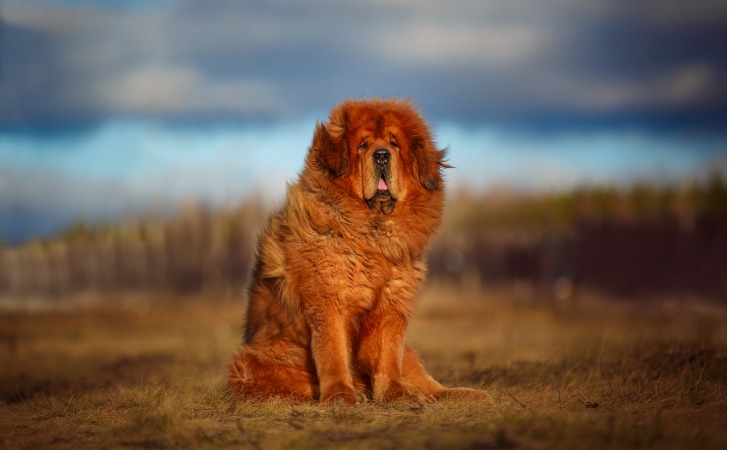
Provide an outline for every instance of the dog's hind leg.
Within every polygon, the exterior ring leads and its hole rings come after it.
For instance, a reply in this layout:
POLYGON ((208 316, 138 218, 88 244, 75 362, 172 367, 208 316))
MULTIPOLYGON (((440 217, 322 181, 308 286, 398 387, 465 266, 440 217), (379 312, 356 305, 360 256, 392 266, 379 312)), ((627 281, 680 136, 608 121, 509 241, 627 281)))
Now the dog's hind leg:
POLYGON ((423 365, 417 354, 410 347, 406 346, 404 352, 402 371, 402 378, 405 384, 420 392, 425 396, 426 400, 437 401, 446 398, 477 401, 483 401, 489 403, 493 403, 492 397, 485 391, 468 388, 446 388, 429 375, 423 367, 423 365))
POLYGON ((259 400, 271 397, 287 398, 296 401, 312 401, 318 397, 318 383, 315 375, 305 370, 299 368, 288 366, 244 345, 229 365, 229 385, 233 392, 242 399, 259 400))

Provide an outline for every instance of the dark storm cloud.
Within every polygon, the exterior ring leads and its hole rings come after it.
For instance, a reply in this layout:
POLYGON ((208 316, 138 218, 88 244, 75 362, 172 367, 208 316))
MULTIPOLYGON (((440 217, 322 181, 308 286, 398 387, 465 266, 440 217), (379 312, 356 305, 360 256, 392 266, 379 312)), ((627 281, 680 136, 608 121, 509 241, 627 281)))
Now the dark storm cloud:
POLYGON ((621 123, 724 126, 726 89, 725 2, 712 0, 610 1, 555 0, 543 2, 520 0, 435 2, 369 0, 355 4, 323 0, 305 2, 155 2, 124 7, 93 6, 91 1, 72 8, 42 2, 6 1, 3 5, 2 61, 5 74, 0 120, 5 124, 102 120, 111 116, 126 115, 181 120, 279 118, 324 112, 344 96, 401 95, 414 97, 434 118, 472 122, 503 121, 621 123))

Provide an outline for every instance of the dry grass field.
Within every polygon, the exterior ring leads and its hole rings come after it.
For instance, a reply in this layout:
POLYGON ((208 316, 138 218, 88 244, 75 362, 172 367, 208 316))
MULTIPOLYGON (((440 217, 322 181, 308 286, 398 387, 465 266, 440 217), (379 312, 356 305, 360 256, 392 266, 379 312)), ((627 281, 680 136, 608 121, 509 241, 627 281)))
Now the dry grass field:
POLYGON ((635 305, 581 293, 575 306, 568 311, 535 301, 533 293, 525 287, 472 292, 431 285, 426 288, 409 332, 409 342, 419 351, 433 375, 448 385, 464 385, 489 389, 497 402, 491 409, 479 404, 448 402, 427 405, 370 403, 351 407, 277 403, 249 404, 232 401, 225 388, 226 364, 238 342, 243 301, 206 299, 85 298, 72 308, 20 312, 0 311, 0 448, 193 448, 392 449, 415 448, 438 449, 576 448, 654 449, 726 448, 726 307, 679 301, 635 305))

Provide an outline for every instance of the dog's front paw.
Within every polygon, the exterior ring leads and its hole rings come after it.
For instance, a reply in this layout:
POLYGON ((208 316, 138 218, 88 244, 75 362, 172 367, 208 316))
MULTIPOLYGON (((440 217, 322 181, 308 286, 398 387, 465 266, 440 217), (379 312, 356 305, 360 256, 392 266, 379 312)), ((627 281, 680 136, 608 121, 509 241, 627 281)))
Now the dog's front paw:
POLYGON ((320 399, 320 402, 328 404, 345 404, 350 405, 358 403, 359 398, 354 389, 343 384, 336 384, 322 392, 320 399))
POLYGON ((388 402, 402 401, 419 403, 423 403, 427 400, 423 396, 416 392, 410 390, 401 384, 394 382, 388 385, 380 394, 376 396, 376 399, 381 401, 388 402))

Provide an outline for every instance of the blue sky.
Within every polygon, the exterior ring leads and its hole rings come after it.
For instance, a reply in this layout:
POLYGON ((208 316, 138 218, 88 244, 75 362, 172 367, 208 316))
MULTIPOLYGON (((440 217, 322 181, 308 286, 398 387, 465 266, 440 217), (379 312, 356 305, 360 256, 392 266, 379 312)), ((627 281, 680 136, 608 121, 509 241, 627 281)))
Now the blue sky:
POLYGON ((307 2, 93 1, 6 0, 0 3, 3 25, 0 41, 0 237, 12 242, 53 232, 75 220, 107 220, 151 210, 172 211, 187 200, 231 205, 250 195, 276 201, 300 168, 316 121, 325 118, 329 109, 345 97, 402 95, 414 99, 435 127, 438 144, 449 148, 454 169, 448 172, 451 189, 483 190, 495 186, 524 190, 564 189, 583 184, 624 184, 638 181, 677 182, 699 179, 711 170, 726 173, 726 3, 714 0, 655 0, 586 2, 582 0, 396 1, 369 0, 353 3, 319 0, 307 2))

